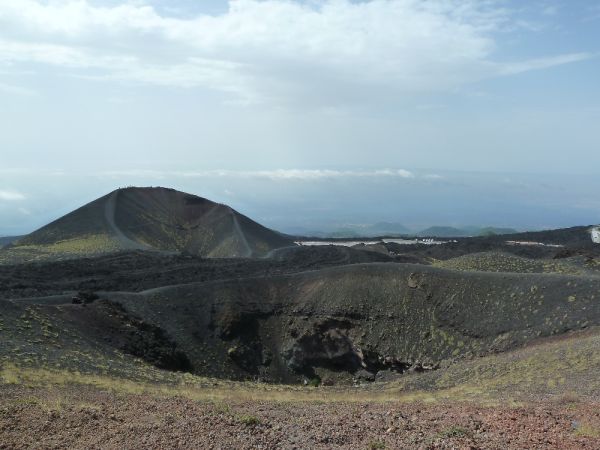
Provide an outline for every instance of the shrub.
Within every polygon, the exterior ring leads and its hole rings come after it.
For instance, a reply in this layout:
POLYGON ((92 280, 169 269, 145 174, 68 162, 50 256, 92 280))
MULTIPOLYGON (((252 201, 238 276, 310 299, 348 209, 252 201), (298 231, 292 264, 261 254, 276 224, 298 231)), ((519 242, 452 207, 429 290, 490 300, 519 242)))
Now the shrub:
POLYGON ((317 376, 308 381, 307 385, 312 387, 316 387, 320 386, 321 382, 321 381, 320 377, 317 376))
POLYGON ((258 417, 251 415, 243 415, 239 417, 240 424, 241 423, 248 426, 255 426, 260 424, 260 420, 258 417))

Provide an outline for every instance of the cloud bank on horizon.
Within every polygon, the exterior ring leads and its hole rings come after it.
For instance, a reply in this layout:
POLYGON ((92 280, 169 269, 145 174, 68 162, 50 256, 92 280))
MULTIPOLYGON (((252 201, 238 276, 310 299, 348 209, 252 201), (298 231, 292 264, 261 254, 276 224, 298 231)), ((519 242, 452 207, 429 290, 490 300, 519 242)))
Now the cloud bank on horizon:
POLYGON ((542 174, 500 174, 444 171, 435 174, 429 171, 384 168, 375 170, 336 171, 332 170, 308 170, 236 171, 232 170, 196 171, 152 171, 128 170, 79 173, 22 170, 0 171, 1 179, 12 185, 20 185, 21 190, 0 190, 0 235, 17 235, 27 233, 119 187, 136 186, 163 186, 202 196, 230 206, 272 228, 291 233, 333 230, 351 225, 366 225, 381 222, 396 222, 417 231, 434 225, 467 226, 499 226, 526 229, 553 228, 600 223, 600 201, 596 194, 600 189, 600 178, 594 175, 566 175, 550 177, 542 174), (21 182, 34 177, 40 183, 34 184, 21 182))
MULTIPOLYGON (((311 197, 308 180, 325 189, 321 201, 344 204, 346 183, 374 185, 365 204, 375 204, 381 197, 394 201, 388 190, 410 188, 424 193, 421 203, 437 206, 434 182, 460 181, 457 173, 508 173, 524 181, 532 177, 565 192, 563 203, 544 209, 543 217, 520 221, 534 226, 569 223, 563 216, 576 202, 578 220, 596 219, 598 204, 573 183, 578 174, 595 175, 600 167, 600 137, 596 131, 600 118, 600 61, 600 2, 585 0, 429 0, 305 0, 128 0, 5 0, 0 3, 0 213, 12 223, 5 230, 26 229, 53 215, 39 206, 62 194, 76 205, 115 187, 107 183, 182 185, 201 195, 220 197, 226 191, 261 191, 272 209, 282 202, 267 195, 266 183, 277 182, 290 197, 311 197), (82 190, 82 176, 94 181, 82 190), (81 192, 79 201, 68 192, 81 192)), ((501 183, 502 175, 479 179, 477 186, 497 198, 506 215, 514 203, 514 183, 501 183)), ((469 203, 469 190, 455 189, 455 207, 480 207, 482 221, 489 212, 482 198, 479 204, 469 203)), ((258 202, 247 198, 249 209, 269 218, 272 212, 254 207, 258 202)), ((383 217, 386 206, 368 211, 383 217)), ((413 213, 426 216, 418 207, 413 213)))

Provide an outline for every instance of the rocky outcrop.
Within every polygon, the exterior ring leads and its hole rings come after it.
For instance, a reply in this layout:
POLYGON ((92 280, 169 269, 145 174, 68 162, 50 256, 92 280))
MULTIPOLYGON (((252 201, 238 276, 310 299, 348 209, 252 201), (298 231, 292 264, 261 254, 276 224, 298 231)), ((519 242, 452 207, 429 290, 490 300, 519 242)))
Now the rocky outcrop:
POLYGON ((315 326, 312 330, 295 339, 282 354, 287 366, 294 372, 312 376, 316 367, 322 367, 337 371, 343 371, 353 373, 366 367, 362 351, 352 340, 348 334, 349 323, 332 320, 329 320, 315 326))

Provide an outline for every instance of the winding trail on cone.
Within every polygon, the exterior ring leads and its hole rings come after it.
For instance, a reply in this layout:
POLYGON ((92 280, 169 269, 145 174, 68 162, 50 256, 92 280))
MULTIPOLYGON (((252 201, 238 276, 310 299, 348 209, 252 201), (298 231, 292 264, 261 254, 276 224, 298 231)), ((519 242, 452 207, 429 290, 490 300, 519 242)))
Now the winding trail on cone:
POLYGON ((130 250, 153 250, 153 247, 135 241, 126 236, 117 225, 115 219, 118 191, 114 191, 109 197, 105 204, 105 219, 116 237, 124 248, 130 250))

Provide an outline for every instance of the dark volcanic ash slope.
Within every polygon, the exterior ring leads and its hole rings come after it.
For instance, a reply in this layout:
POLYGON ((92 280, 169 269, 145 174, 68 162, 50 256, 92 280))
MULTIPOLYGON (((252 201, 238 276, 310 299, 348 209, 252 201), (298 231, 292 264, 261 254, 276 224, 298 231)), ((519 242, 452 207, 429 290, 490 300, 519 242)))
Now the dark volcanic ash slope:
POLYGON ((347 264, 374 262, 390 262, 393 258, 378 253, 337 246, 322 246, 308 247, 296 246, 282 249, 274 253, 273 258, 204 258, 196 256, 143 251, 127 251, 87 258, 69 259, 61 261, 42 261, 11 265, 0 265, 0 298, 13 299, 48 296, 69 293, 74 295, 81 291, 132 291, 137 292, 158 287, 189 283, 255 277, 268 277, 347 264))
POLYGON ((157 289, 135 296, 112 297, 135 314, 147 318, 168 332, 188 356, 197 372, 236 378, 253 375, 279 380, 289 380, 300 374, 307 376, 318 373, 325 377, 337 372, 354 373, 366 368, 371 373, 386 369, 402 371, 412 366, 434 367, 444 359, 507 350, 539 337, 562 333, 600 323, 600 310, 595 297, 600 291, 600 280, 553 275, 483 274, 465 274, 414 265, 370 264, 334 268, 265 280, 247 280, 157 289))
MULTIPOLYGON (((70 330, 71 342, 87 342, 95 348, 116 349, 142 358, 161 367, 184 369, 199 374, 237 379, 260 378, 268 380, 293 382, 319 375, 324 380, 349 380, 355 377, 369 378, 378 372, 432 369, 444 361, 511 349, 540 338, 600 324, 600 280, 586 277, 548 274, 464 273, 417 265, 372 263, 332 268, 269 278, 254 278, 197 283, 154 289, 137 294, 98 292, 98 299, 88 304, 71 304, 70 297, 11 301, 15 319, 23 315, 21 308, 33 308, 57 329, 70 330)), ((19 325, 19 321, 6 317, 4 333, 18 335, 11 327, 19 325)))
POLYGON ((225 205, 215 203, 203 198, 166 188, 127 188, 117 190, 84 206, 19 240, 1 254, 3 261, 15 261, 49 257, 62 257, 92 255, 125 250, 155 250, 171 252, 184 252, 206 257, 242 257, 263 256, 277 248, 293 245, 291 239, 264 227, 225 205))

